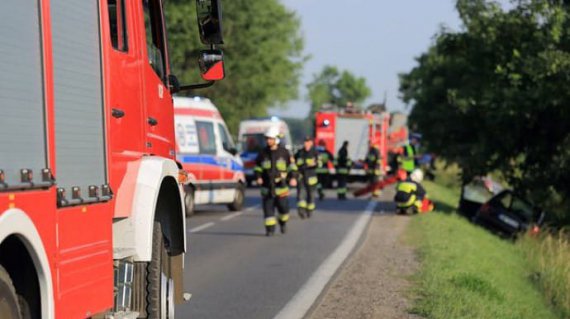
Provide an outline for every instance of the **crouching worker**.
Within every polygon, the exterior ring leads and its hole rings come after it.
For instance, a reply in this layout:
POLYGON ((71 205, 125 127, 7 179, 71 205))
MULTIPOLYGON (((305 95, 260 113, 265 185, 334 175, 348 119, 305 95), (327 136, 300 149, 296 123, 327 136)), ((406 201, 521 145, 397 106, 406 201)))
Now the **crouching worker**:
POLYGON ((423 176, 422 170, 416 169, 404 180, 398 183, 396 190, 395 200, 398 214, 405 214, 410 213, 415 214, 420 213, 426 213, 433 210, 433 203, 427 198, 427 194, 421 183, 423 176))
POLYGON ((285 233, 287 221, 289 220, 289 205, 288 201, 289 191, 289 185, 295 187, 297 183, 296 180, 296 168, 295 164, 291 162, 291 156, 288 150, 283 147, 279 147, 278 134, 280 133, 276 127, 272 127, 265 133, 266 143, 266 147, 259 153, 254 170, 256 174, 258 184, 261 188, 262 202, 266 232, 266 236, 273 236, 275 231, 276 224, 279 223, 281 233, 285 233), (275 217, 275 208, 277 208, 278 214, 278 218, 275 217))

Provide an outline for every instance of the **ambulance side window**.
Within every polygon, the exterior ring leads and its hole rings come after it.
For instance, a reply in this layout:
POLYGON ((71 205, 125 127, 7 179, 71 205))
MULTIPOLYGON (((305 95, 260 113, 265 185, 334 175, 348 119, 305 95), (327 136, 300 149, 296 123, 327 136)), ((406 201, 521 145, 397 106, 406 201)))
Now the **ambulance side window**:
POLYGON ((127 28, 126 15, 125 0, 108 0, 109 21, 110 25, 110 35, 113 48, 119 51, 128 52, 128 43, 127 28))
POLYGON ((216 142, 213 123, 209 122, 196 121, 196 128, 197 132, 200 151, 200 154, 206 154, 215 155, 217 152, 216 146, 216 142))
POLYGON ((223 149, 226 151, 230 152, 230 150, 235 149, 235 146, 231 137, 227 131, 226 127, 221 124, 218 124, 218 129, 220 133, 222 144, 223 149))

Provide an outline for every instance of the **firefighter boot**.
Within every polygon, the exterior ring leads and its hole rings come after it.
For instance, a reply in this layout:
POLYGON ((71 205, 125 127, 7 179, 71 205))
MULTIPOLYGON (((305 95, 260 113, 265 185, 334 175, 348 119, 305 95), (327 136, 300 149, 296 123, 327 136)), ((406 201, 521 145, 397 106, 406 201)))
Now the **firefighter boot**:
POLYGON ((275 227, 274 225, 272 226, 266 226, 266 236, 269 237, 273 236, 275 232, 275 227))
POLYGON ((316 207, 315 203, 309 203, 307 207, 307 218, 311 218, 311 217, 313 213, 316 208, 316 207))
POLYGON ((280 230, 282 234, 285 234, 287 230, 286 226, 286 222, 279 221, 280 230))

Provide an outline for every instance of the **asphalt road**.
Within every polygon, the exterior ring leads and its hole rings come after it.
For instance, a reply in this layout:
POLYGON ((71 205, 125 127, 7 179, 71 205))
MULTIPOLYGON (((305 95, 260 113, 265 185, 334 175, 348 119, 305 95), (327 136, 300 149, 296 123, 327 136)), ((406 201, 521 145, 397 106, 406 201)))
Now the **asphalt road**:
POLYGON ((308 220, 302 220, 296 215, 295 201, 291 199, 291 217, 286 235, 278 233, 273 237, 265 237, 262 212, 260 208, 260 197, 257 189, 248 189, 245 208, 242 212, 230 213, 225 206, 209 206, 197 207, 197 213, 187 220, 188 242, 189 252, 186 256, 185 281, 185 290, 192 293, 192 300, 176 308, 176 318, 238 319, 273 318, 277 315, 291 317, 294 312, 288 311, 302 303, 312 303, 310 289, 314 293, 318 288, 306 286, 308 282, 326 282, 329 278, 320 274, 332 271, 330 261, 339 258, 339 246, 352 250, 355 246, 345 243, 351 232, 355 244, 366 227, 365 210, 383 210, 386 206, 381 203, 371 204, 368 198, 337 201, 333 191, 327 191, 328 199, 318 202, 314 217, 308 220))

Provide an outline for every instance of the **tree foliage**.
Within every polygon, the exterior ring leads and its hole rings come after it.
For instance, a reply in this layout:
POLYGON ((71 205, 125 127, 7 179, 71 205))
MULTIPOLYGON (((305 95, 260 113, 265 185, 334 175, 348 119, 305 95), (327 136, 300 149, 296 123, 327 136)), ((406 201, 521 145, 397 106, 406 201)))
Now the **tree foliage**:
POLYGON ((363 102, 371 95, 371 91, 366 83, 366 79, 362 77, 357 77, 347 70, 340 72, 337 67, 329 66, 325 66, 319 74, 314 76, 313 81, 307 85, 309 93, 309 99, 311 103, 311 115, 315 112, 324 104, 330 104, 342 107, 346 106, 349 101, 358 104, 363 102))
POLYGON ((462 165, 465 181, 475 175, 500 170, 514 187, 553 209, 570 213, 570 203, 567 199, 570 191, 570 10, 563 1, 547 0, 520 0, 513 2, 513 8, 505 11, 497 2, 482 0, 458 0, 456 6, 464 25, 459 33, 444 29, 436 35, 433 45, 417 59, 417 66, 406 74, 402 74, 400 90, 405 101, 413 106, 410 119, 424 135, 428 147, 445 158, 462 165))
MULTIPOLYGON (((241 119, 254 116, 265 116, 268 108, 297 97, 298 84, 303 65, 306 59, 303 54, 303 39, 300 33, 300 21, 296 14, 285 7, 277 0, 232 0, 223 2, 223 29, 224 43, 223 47, 225 63, 226 78, 208 89, 198 90, 190 94, 206 96, 212 99, 219 108, 231 129, 235 131, 241 119)), ((182 84, 197 83, 201 82, 197 64, 198 51, 205 47, 199 41, 197 28, 195 3, 191 1, 168 0, 165 9, 168 23, 169 47, 173 73, 177 76, 182 84)))

